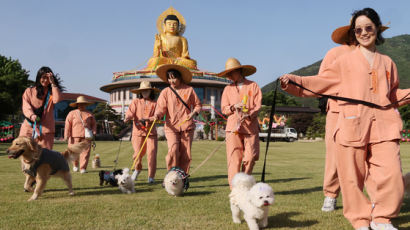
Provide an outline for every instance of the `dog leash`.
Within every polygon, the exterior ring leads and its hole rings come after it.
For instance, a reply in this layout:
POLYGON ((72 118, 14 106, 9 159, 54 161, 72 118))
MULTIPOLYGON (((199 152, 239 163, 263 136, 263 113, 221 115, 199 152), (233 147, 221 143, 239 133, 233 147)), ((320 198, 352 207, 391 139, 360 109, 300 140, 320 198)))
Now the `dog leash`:
POLYGON ((120 142, 117 155, 115 160, 114 161, 115 163, 113 171, 117 170, 116 169, 117 163, 118 163, 118 159, 121 147, 122 142, 122 138, 121 137, 120 142))
POLYGON ((231 131, 225 138, 225 140, 215 147, 213 151, 197 166, 189 175, 191 175, 193 174, 207 162, 220 148, 223 144, 225 144, 228 138, 233 134, 237 135, 237 133, 241 125, 241 122, 238 122, 238 124, 236 128, 236 131, 231 131))
POLYGON ((276 81, 276 82, 273 101, 270 113, 269 120, 268 135, 267 140, 265 153, 263 167, 261 178, 261 182, 265 182, 265 178, 266 160, 269 147, 270 140, 272 128, 273 121, 273 117, 276 111, 276 106, 277 92, 277 88, 279 81, 279 77, 276 81))
POLYGON ((389 109, 394 106, 403 101, 408 100, 410 99, 406 97, 410 94, 410 93, 406 94, 404 97, 397 101, 384 106, 380 105, 370 102, 362 100, 350 98, 343 97, 330 95, 318 93, 306 88, 303 86, 289 79, 289 83, 294 85, 300 88, 308 91, 314 94, 319 96, 336 100, 344 101, 349 102, 355 104, 361 104, 369 107, 378 109, 383 110, 389 109))

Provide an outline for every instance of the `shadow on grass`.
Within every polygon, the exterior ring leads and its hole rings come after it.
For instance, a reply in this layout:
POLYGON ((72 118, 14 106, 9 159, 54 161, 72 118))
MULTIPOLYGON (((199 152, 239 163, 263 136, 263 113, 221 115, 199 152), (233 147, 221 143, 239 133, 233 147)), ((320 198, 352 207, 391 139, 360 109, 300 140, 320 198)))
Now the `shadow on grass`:
POLYGON ((281 227, 292 228, 303 227, 307 227, 320 223, 316 220, 296 221, 289 219, 293 216, 295 216, 300 214, 302 213, 294 212, 284 212, 286 213, 281 213, 274 216, 272 216, 268 217, 268 227, 281 228, 281 227))
MULTIPOLYGON (((107 190, 100 190, 80 192, 76 192, 76 195, 82 196, 95 195, 101 195, 118 194, 122 194, 122 193, 119 189, 115 187, 110 187, 115 189, 107 190)), ((140 193, 151 192, 154 190, 149 188, 145 188, 143 189, 135 189, 135 193, 137 194, 140 193)))
POLYGON ((269 180, 265 180, 265 183, 284 183, 288 182, 301 180, 312 179, 311 177, 302 177, 300 178, 287 178, 279 179, 269 180))
POLYGON ((204 188, 219 187, 229 187, 229 184, 227 183, 225 184, 218 184, 210 185, 196 186, 192 186, 192 184, 190 184, 190 188, 204 188))
POLYGON ((396 226, 400 227, 401 230, 402 229, 410 230, 410 227, 401 227, 399 226, 403 224, 408 224, 410 219, 410 198, 405 198, 403 201, 403 203, 400 212, 402 213, 406 213, 407 215, 397 217, 399 218, 392 219, 393 225, 396 226))
POLYGON ((185 193, 184 194, 185 197, 191 196, 195 196, 208 195, 216 192, 205 191, 199 192, 189 192, 189 190, 185 193))
POLYGON ((223 175, 218 175, 210 176, 198 177, 192 176, 194 177, 189 177, 189 181, 191 182, 206 181, 211 181, 219 179, 227 179, 227 175, 225 174, 223 175))
POLYGON ((322 191, 322 186, 318 186, 316 187, 303 189, 299 189, 295 190, 285 191, 275 192, 275 196, 276 194, 285 195, 291 195, 300 194, 304 194, 312 192, 322 191))

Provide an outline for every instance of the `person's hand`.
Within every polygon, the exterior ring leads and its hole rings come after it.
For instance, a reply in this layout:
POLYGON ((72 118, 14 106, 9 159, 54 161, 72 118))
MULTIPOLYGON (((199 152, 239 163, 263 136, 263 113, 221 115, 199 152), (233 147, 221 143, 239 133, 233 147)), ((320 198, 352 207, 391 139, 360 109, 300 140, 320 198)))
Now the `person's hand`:
POLYGON ((191 111, 190 115, 189 113, 186 119, 187 120, 191 120, 196 113, 194 110, 192 113, 191 111))
POLYGON ((128 122, 129 120, 130 119, 126 118, 124 119, 124 123, 128 122))
POLYGON ((151 122, 155 121, 156 120, 157 120, 155 116, 151 117, 150 117, 147 119, 151 122))
POLYGON ((281 85, 282 88, 286 88, 288 84, 290 79, 289 80, 289 76, 290 75, 286 74, 284 75, 279 78, 281 85))
POLYGON ((55 84, 55 79, 52 73, 46 73, 45 75, 47 76, 51 85, 54 86, 55 84))
POLYGON ((40 120, 40 116, 39 118, 38 116, 34 114, 34 115, 31 116, 33 122, 34 121, 36 122, 39 123, 41 119, 40 120))
POLYGON ((233 105, 234 108, 238 110, 242 110, 242 109, 244 106, 245 105, 241 102, 238 103, 233 105))
POLYGON ((250 117, 251 116, 247 113, 242 113, 242 115, 240 121, 242 122, 246 119, 250 117))

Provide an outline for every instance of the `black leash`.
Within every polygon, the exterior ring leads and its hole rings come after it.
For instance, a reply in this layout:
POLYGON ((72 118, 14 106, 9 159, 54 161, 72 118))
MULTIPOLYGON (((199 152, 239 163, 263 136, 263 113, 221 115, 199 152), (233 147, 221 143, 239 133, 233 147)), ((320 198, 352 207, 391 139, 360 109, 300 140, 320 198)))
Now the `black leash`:
POLYGON ((410 98, 407 98, 407 97, 410 93, 409 93, 401 99, 397 101, 387 105, 383 106, 366 101, 350 98, 343 97, 330 95, 322 94, 318 93, 306 88, 299 84, 289 79, 289 83, 299 87, 300 88, 308 91, 314 94, 319 96, 336 100, 344 101, 356 104, 361 104, 372 108, 376 108, 381 110, 385 110, 389 109, 394 106, 403 101, 406 100, 410 99, 410 98))
POLYGON ((273 121, 273 117, 275 113, 276 107, 277 89, 279 82, 279 77, 276 81, 276 85, 275 88, 273 101, 270 114, 269 120, 268 135, 267 139, 265 155, 263 167, 261 178, 261 182, 265 182, 265 174, 266 162, 267 154, 269 147, 270 140, 272 128, 273 121))

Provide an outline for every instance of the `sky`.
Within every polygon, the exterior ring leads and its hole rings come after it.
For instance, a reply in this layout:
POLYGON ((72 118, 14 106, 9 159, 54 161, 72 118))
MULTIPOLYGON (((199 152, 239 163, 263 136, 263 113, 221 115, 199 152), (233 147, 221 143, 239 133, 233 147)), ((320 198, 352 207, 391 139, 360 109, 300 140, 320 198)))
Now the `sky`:
POLYGON ((198 69, 216 72, 224 70, 226 60, 230 57, 235 57, 244 65, 250 64, 257 68, 257 72, 248 78, 258 83, 262 87, 282 75, 311 64, 323 58, 327 51, 336 45, 330 37, 334 29, 348 24, 354 10, 370 7, 378 12, 384 25, 390 22, 390 28, 382 34, 387 38, 404 34, 410 34, 410 1, 406 0, 387 1, 383 0, 346 0, 342 1, 324 0, 288 0, 284 1, 270 0, 159 0, 151 1, 129 0, 74 0, 66 1, 44 0, 32 1, 0 0, 0 55, 19 60, 23 68, 29 71, 29 79, 34 80, 36 73, 41 66, 48 66, 63 79, 63 84, 69 93, 83 93, 109 100, 109 94, 101 91, 100 87, 110 83, 114 72, 130 70, 143 67, 152 55, 157 19, 162 12, 172 6, 184 16, 187 25, 183 36, 188 39, 190 56, 198 62, 198 69))

